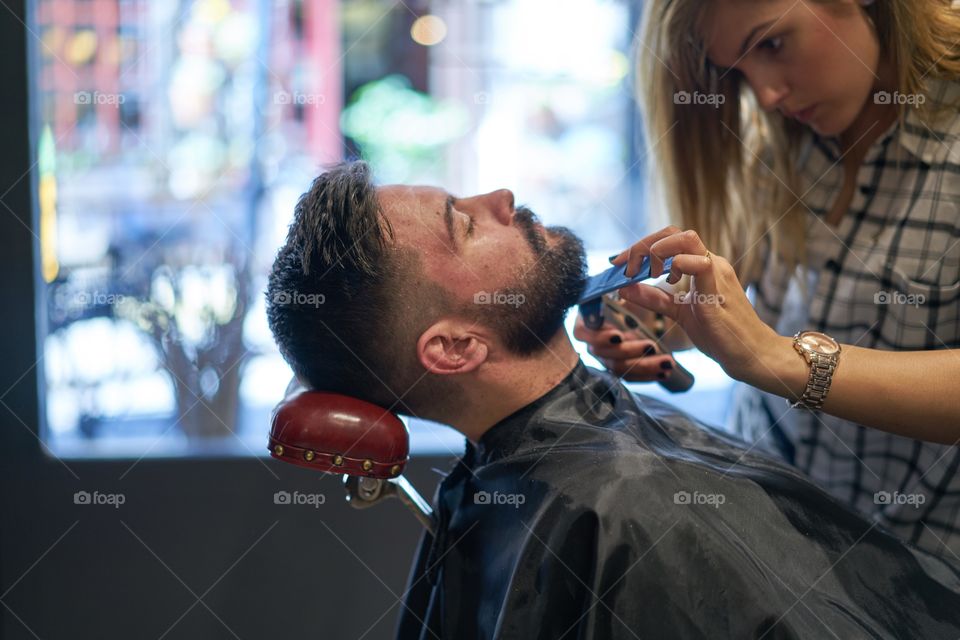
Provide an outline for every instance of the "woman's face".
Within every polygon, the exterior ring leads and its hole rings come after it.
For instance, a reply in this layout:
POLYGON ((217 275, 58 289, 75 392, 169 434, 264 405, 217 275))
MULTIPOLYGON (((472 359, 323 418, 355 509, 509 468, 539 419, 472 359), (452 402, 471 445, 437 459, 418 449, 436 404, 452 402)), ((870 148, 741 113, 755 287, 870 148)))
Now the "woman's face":
POLYGON ((764 110, 778 109, 788 117, 793 117, 825 136, 838 136, 852 126, 865 107, 873 106, 875 91, 887 84, 879 78, 880 47, 875 31, 864 11, 855 0, 844 0, 826 4, 803 0, 711 0, 703 25, 707 54, 712 63, 720 67, 722 74, 733 68, 743 74, 764 110))

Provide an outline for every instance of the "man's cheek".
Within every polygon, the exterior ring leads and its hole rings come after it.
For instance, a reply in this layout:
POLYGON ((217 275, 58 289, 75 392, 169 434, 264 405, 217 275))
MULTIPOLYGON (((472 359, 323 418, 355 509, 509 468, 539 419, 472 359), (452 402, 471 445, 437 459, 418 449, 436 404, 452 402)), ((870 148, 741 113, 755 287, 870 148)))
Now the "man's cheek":
POLYGON ((489 275, 483 267, 477 264, 467 264, 460 256, 452 256, 443 260, 432 260, 428 266, 427 274, 430 281, 446 289, 456 298, 462 300, 472 299, 473 295, 487 285, 489 275))

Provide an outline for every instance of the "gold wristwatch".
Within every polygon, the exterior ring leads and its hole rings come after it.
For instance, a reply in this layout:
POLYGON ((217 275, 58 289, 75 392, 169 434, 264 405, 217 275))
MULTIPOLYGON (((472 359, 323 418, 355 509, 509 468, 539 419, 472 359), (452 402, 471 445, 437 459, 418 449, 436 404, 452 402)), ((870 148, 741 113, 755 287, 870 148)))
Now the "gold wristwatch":
POLYGON ((810 373, 805 390, 797 403, 787 399, 787 404, 792 408, 801 408, 809 410, 816 410, 821 408, 828 394, 834 373, 838 365, 841 348, 838 342, 826 334, 813 331, 801 331, 794 336, 793 347, 806 361, 810 366, 810 373))

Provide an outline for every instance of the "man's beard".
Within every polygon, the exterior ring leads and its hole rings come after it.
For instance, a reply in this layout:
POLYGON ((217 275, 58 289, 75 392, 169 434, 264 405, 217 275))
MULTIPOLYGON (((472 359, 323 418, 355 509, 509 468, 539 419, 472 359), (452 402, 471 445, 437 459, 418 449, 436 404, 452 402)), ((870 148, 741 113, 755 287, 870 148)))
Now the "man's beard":
POLYGON ((535 214, 526 207, 520 207, 515 210, 514 223, 524 234, 533 252, 534 264, 521 267, 516 284, 510 288, 475 297, 474 304, 481 320, 496 330, 507 349, 517 355, 532 355, 544 349, 563 327, 567 309, 576 304, 584 287, 587 273, 583 243, 571 230, 560 226, 547 227, 545 232, 556 239, 550 244, 543 232, 535 226, 539 223, 535 214))

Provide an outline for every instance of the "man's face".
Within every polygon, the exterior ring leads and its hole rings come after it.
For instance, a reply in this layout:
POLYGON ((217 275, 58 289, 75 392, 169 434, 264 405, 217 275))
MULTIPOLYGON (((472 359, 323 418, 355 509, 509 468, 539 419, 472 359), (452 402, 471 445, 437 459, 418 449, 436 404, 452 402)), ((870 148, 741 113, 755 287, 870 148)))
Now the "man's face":
POLYGON ((543 227, 532 212, 525 208, 515 209, 513 192, 505 189, 466 198, 455 197, 438 187, 391 185, 378 188, 381 208, 394 229, 398 246, 415 249, 422 256, 424 277, 448 290, 458 304, 458 309, 452 311, 477 320, 495 329, 510 349, 523 355, 542 349, 561 327, 566 310, 577 302, 586 274, 583 246, 578 238, 563 227, 543 227))

